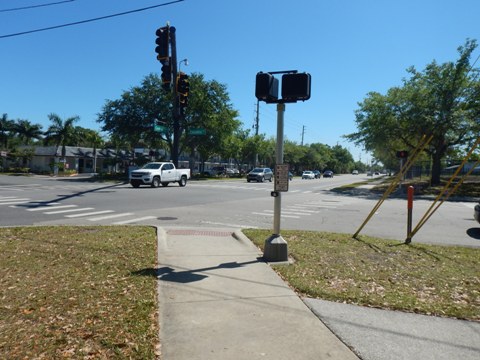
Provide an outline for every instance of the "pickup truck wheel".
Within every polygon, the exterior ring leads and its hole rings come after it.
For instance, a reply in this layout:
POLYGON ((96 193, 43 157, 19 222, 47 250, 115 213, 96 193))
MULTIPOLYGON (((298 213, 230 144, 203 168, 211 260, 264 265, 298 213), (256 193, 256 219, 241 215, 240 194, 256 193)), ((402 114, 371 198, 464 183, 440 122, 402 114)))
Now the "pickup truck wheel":
POLYGON ((167 182, 163 182, 160 184, 164 187, 166 187, 170 184, 167 182))
POLYGON ((160 183, 160 178, 157 176, 152 179, 151 187, 155 188, 159 187, 160 183))
POLYGON ((179 181, 179 186, 182 187, 186 186, 187 182, 187 180, 186 176, 182 176, 179 181))

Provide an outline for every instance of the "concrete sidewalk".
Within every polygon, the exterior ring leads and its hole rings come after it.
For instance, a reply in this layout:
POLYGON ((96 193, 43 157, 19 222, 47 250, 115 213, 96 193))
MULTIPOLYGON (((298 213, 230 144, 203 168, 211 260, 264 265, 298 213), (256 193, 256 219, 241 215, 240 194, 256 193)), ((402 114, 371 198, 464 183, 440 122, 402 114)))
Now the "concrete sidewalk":
POLYGON ((230 230, 218 230, 166 229, 158 228, 160 328, 162 360, 229 359, 336 359, 341 360, 358 359, 312 312, 292 290, 278 276, 269 266, 259 258, 262 254, 249 240, 241 236, 234 237, 230 230))
POLYGON ((416 359, 449 360, 454 359, 469 360, 480 359, 480 323, 370 308, 311 299, 302 299, 260 258, 262 254, 241 232, 234 229, 168 229, 158 228, 160 339, 163 360, 228 359, 300 359, 313 360, 332 359, 395 360, 416 359))

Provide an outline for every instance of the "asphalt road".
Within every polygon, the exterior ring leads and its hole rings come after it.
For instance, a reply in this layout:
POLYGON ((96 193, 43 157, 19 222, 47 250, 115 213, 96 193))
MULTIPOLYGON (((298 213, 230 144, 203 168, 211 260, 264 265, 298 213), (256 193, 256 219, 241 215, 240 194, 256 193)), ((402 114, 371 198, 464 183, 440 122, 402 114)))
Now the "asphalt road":
MULTIPOLYGON (((70 224, 74 225, 149 224, 164 226, 178 226, 246 228, 273 228, 273 199, 270 194, 273 189, 273 183, 248 183, 244 180, 212 181, 192 181, 182 188, 175 184, 159 188, 143 187, 136 189, 127 184, 85 182, 85 178, 63 178, 11 176, 0 175, 0 226, 70 224)), ((297 178, 290 182, 288 192, 282 194, 282 206, 281 229, 298 229, 355 233, 366 218, 378 200, 378 196, 362 196, 340 195, 329 190, 341 185, 363 180, 363 176, 344 175, 331 178, 311 180, 301 180, 297 178)), ((473 220, 474 201, 450 201, 444 203, 418 232, 412 241, 480 247, 480 225, 473 220)), ((359 234, 384 237, 403 241, 406 236, 407 205, 405 199, 388 198, 359 234)), ((432 199, 418 199, 414 201, 413 220, 414 227, 432 204, 432 199)))

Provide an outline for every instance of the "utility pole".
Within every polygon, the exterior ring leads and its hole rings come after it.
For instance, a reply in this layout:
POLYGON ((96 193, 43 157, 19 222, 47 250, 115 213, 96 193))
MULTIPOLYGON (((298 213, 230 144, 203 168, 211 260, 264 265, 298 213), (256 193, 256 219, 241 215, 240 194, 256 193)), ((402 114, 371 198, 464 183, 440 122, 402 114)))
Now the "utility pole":
POLYGON ((302 130, 301 145, 302 147, 304 144, 304 137, 305 129, 305 125, 303 125, 302 130))
MULTIPOLYGON (((255 135, 258 136, 259 132, 259 100, 257 100, 256 108, 256 112, 255 129, 255 135)), ((255 156, 254 163, 254 167, 257 167, 258 165, 258 154, 256 151, 255 156)))

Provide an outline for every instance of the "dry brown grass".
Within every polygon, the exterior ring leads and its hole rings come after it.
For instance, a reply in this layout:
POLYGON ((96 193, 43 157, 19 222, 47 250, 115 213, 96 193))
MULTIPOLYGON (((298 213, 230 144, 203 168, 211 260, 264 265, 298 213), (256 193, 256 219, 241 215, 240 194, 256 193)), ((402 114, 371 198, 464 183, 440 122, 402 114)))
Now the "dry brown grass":
POLYGON ((116 358, 153 359, 158 338, 156 284, 155 276, 142 276, 146 269, 155 269, 156 257, 156 238, 155 229, 146 227, 44 227, 0 228, 0 358, 5 359, 43 358, 48 359, 61 358, 104 359, 116 358))

